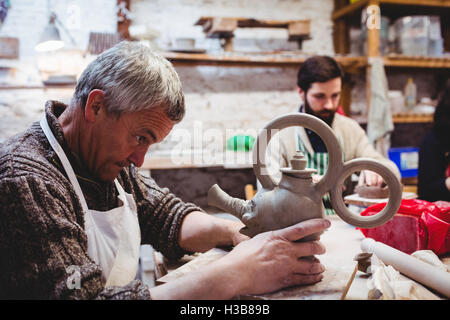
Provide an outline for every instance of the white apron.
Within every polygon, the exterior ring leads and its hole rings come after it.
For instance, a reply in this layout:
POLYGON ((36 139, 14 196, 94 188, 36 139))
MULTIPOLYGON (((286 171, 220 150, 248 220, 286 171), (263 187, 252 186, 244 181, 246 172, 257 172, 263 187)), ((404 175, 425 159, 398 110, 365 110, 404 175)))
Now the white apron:
POLYGON ((106 282, 105 286, 123 286, 127 284, 135 278, 137 272, 139 260, 139 251, 141 240, 139 223, 138 222, 136 205, 132 195, 125 192, 116 179, 114 181, 119 193, 118 197, 123 205, 108 211, 103 211, 89 210, 80 186, 73 170, 62 148, 57 141, 52 132, 44 115, 40 124, 50 144, 59 157, 70 180, 80 200, 84 212, 85 226, 85 230, 88 240, 88 254, 102 269, 102 274, 103 278, 106 282))

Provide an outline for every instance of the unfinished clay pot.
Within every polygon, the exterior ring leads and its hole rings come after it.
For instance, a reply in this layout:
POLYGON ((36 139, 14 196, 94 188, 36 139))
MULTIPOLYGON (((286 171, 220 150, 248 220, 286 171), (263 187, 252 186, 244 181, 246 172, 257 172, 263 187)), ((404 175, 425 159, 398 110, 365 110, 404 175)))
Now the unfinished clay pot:
MULTIPOLYGON (((392 218, 399 208, 401 200, 401 184, 393 172, 387 167, 376 160, 364 158, 356 159, 343 163, 342 152, 337 137, 329 126, 323 121, 316 117, 303 113, 292 113, 276 118, 267 124, 258 136, 253 149, 253 164, 254 172, 262 187, 252 199, 247 201, 230 197, 216 185, 212 186, 208 193, 208 204, 217 207, 238 217, 247 226, 240 231, 251 237, 262 232, 284 228, 305 220, 324 217, 324 208, 322 202, 322 198, 325 193, 330 192, 331 204, 338 215, 349 224, 363 228, 370 228, 380 226, 392 218), (281 168, 281 181, 275 181, 268 173, 266 159, 267 147, 272 137, 272 133, 293 126, 301 126, 312 130, 318 134, 325 144, 329 155, 329 162, 327 172, 318 183, 313 183, 311 175, 316 170, 305 168, 306 164, 300 151, 291 159, 291 166, 287 168, 281 168), (342 198, 342 187, 345 180, 351 173, 363 170, 371 170, 381 175, 389 188, 389 201, 385 207, 380 213, 370 216, 361 216, 351 212, 346 206, 342 198)), ((315 239, 320 235, 316 234, 303 240, 315 239)))
POLYGON ((370 199, 383 199, 388 197, 389 195, 389 190, 386 185, 386 187, 368 186, 364 185, 360 185, 355 187, 355 191, 360 197, 370 199))

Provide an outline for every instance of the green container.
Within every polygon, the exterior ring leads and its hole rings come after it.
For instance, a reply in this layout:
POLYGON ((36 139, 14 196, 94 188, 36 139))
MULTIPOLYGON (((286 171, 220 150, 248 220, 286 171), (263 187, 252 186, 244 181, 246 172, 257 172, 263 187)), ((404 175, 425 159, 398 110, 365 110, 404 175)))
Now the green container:
POLYGON ((236 151, 248 151, 252 150, 255 139, 253 136, 243 135, 234 135, 236 136, 231 137, 227 140, 226 147, 227 150, 236 151))

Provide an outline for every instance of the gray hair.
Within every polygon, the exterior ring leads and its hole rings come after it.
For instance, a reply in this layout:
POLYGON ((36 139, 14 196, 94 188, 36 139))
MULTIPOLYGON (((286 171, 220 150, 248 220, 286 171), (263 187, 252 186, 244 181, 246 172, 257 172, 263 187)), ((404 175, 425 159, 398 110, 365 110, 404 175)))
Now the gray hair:
POLYGON ((84 108, 89 94, 94 89, 102 90, 105 94, 108 113, 119 116, 123 113, 147 110, 157 107, 162 107, 170 119, 175 122, 181 121, 185 112, 184 97, 180 80, 171 63, 145 46, 134 42, 123 41, 100 54, 97 58, 88 65, 79 78, 73 97, 74 102, 84 108))

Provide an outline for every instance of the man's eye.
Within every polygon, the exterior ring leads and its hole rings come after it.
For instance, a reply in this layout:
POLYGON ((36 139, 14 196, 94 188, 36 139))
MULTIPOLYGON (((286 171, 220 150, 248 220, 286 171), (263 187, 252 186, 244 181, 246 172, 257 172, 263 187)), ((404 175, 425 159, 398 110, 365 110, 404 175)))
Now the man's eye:
POLYGON ((145 137, 141 136, 136 136, 136 139, 139 144, 145 144, 147 143, 147 139, 145 137))

